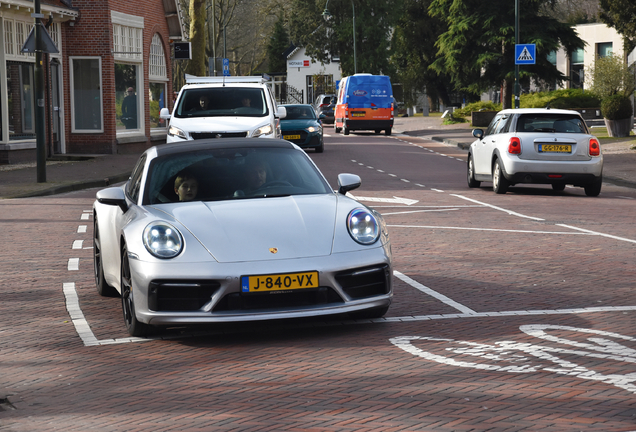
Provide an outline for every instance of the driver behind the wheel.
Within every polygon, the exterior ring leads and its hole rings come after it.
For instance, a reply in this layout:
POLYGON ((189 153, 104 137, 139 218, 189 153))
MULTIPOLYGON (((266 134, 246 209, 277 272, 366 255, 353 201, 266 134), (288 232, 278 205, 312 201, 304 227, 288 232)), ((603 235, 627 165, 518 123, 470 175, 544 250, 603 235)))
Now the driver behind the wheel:
POLYGON ((245 176, 246 184, 243 190, 237 190, 234 194, 235 197, 240 197, 245 196, 245 193, 250 193, 262 187, 267 181, 267 164, 261 160, 255 160, 248 163, 245 169, 245 176))

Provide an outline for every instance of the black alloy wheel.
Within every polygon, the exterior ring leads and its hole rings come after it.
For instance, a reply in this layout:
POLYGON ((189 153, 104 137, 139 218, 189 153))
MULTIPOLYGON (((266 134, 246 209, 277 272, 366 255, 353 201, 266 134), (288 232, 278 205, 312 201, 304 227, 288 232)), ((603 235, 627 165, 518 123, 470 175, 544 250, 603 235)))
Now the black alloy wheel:
POLYGON ((127 249, 125 244, 122 249, 121 270, 121 290, 122 306, 124 321, 128 332, 131 336, 138 337, 143 337, 150 334, 150 326, 137 320, 136 315, 133 294, 132 279, 127 249))

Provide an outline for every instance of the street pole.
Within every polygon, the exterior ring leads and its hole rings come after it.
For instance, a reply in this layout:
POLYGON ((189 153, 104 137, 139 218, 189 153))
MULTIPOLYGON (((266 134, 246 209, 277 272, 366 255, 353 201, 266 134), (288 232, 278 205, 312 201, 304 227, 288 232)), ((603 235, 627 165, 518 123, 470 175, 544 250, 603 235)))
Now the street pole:
MULTIPOLYGON (((44 123, 45 119, 44 94, 43 71, 42 58, 43 60, 43 54, 41 49, 36 49, 35 56, 34 78, 35 96, 36 105, 35 108, 35 125, 36 137, 37 183, 46 183, 46 154, 45 131, 44 123)), ((35 19, 34 35, 36 41, 40 41, 41 21, 42 16, 41 11, 40 0, 35 0, 35 12, 33 15, 35 19)))
MULTIPOLYGON (((520 65, 516 64, 516 58, 515 61, 515 71, 514 94, 514 108, 519 108, 520 104, 520 94, 519 71, 519 66, 520 65)), ((519 44, 519 0, 515 0, 515 46, 519 44)))
MULTIPOLYGON (((356 43, 355 32, 356 34, 355 13, 355 8, 353 0, 351 0, 352 9, 353 13, 353 38, 354 60, 354 74, 358 73, 357 72, 357 62, 356 43)), ((330 0, 327 0, 324 11, 323 11, 322 15, 325 20, 329 20, 331 16, 327 8, 329 1, 330 0)))

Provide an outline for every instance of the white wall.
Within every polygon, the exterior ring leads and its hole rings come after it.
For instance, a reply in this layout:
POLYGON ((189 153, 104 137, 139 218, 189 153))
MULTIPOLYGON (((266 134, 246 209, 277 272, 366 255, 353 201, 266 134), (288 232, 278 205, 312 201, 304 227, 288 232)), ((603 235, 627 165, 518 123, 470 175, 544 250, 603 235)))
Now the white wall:
POLYGON ((313 103, 307 99, 306 77, 313 75, 333 75, 334 84, 342 78, 339 61, 323 65, 312 61, 305 53, 305 48, 297 48, 287 59, 287 84, 293 86, 298 90, 302 90, 304 99, 303 103, 313 103), (303 64, 303 67, 290 66, 290 61, 293 64, 303 64))

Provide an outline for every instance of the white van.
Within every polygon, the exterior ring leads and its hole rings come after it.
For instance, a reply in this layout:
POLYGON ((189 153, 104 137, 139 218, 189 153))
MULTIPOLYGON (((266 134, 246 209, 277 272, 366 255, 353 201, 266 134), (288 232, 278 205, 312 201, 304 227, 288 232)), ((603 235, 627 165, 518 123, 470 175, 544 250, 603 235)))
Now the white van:
POLYGON ((267 79, 259 76, 251 77, 197 77, 186 74, 186 84, 181 90, 177 98, 172 115, 166 107, 161 110, 160 117, 169 121, 167 142, 175 142, 208 138, 251 137, 268 138, 281 138, 280 119, 286 116, 286 108, 277 106, 267 79))

